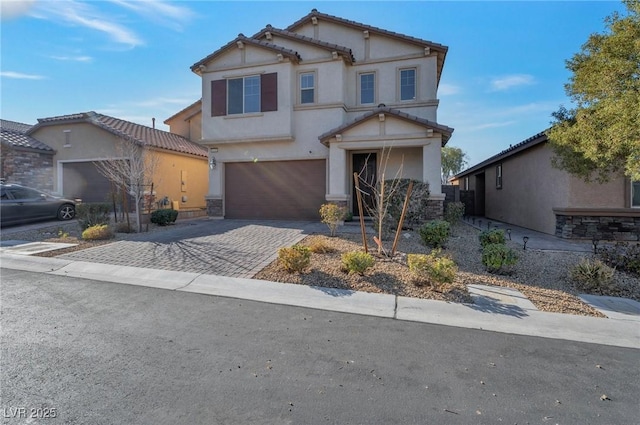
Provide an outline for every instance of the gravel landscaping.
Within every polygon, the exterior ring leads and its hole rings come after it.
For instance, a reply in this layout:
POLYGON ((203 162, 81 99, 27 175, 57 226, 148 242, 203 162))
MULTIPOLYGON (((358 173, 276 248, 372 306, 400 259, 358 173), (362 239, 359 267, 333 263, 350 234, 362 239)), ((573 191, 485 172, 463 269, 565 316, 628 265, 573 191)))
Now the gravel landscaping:
MULTIPOLYGON (((478 230, 462 222, 453 228, 453 234, 443 252, 451 256, 459 269, 453 283, 436 288, 429 285, 416 285, 407 265, 407 253, 429 253, 430 249, 423 245, 417 232, 409 231, 403 233, 394 259, 377 256, 375 265, 362 276, 355 274, 347 274, 341 270, 341 254, 345 252, 363 250, 360 233, 340 233, 335 237, 330 237, 326 233, 307 236, 301 243, 307 245, 319 240, 336 251, 332 253, 312 254, 310 267, 303 273, 286 273, 276 260, 257 273, 253 278, 272 281, 396 295, 456 302, 472 302, 466 286, 470 284, 492 285, 513 288, 523 293, 539 310, 553 312, 602 317, 600 313, 577 298, 578 293, 568 278, 568 270, 582 259, 592 257, 591 253, 562 251, 522 250, 522 244, 507 240, 507 245, 517 251, 519 259, 510 275, 497 275, 486 272, 482 264, 478 230)), ((55 256, 131 237, 136 234, 117 233, 115 240, 87 242, 81 239, 77 223, 65 223, 18 233, 0 233, 1 240, 47 241, 52 242, 77 243, 78 246, 36 254, 40 256, 55 256)), ((614 280, 616 285, 607 292, 595 294, 623 297, 640 301, 640 278, 616 270, 614 280)), ((149 231, 154 232, 189 224, 178 222, 173 226, 165 227, 151 225, 149 231)), ((369 248, 372 253, 375 246, 371 238, 369 248)), ((392 244, 387 240, 384 247, 388 247, 392 244)))
MULTIPOLYGON (((312 254, 310 268, 301 274, 290 274, 281 269, 277 260, 258 273, 254 278, 274 281, 389 294, 457 302, 471 302, 466 284, 492 285, 513 288, 523 293, 538 309, 543 311, 603 317, 601 313, 581 301, 577 296, 577 292, 567 277, 568 270, 585 257, 591 257, 590 253, 556 251, 523 250, 522 245, 508 240, 507 245, 517 251, 520 259, 509 276, 486 273, 481 261, 481 253, 478 238, 478 230, 465 224, 454 226, 454 231, 444 251, 453 258, 459 270, 453 283, 442 288, 415 285, 406 263, 406 253, 427 253, 431 250, 424 246, 416 232, 404 232, 398 247, 399 254, 392 260, 377 257, 376 265, 363 276, 341 272, 341 253, 353 250, 363 250, 360 234, 340 234, 333 238, 322 235, 311 235, 300 244, 311 244, 314 238, 320 238, 328 245, 337 250, 332 254, 312 254)), ((597 295, 606 295, 624 297, 640 301, 640 278, 616 271, 614 290, 597 295)))

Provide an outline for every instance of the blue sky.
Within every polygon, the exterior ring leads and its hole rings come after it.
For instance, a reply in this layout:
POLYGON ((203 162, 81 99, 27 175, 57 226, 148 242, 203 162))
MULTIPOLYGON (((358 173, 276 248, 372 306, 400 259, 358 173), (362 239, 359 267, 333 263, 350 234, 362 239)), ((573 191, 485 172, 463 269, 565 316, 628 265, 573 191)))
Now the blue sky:
POLYGON ((190 66, 242 33, 249 36, 270 24, 283 29, 316 8, 322 12, 449 46, 439 92, 438 122, 456 128, 449 145, 462 148, 473 165, 547 128, 553 112, 562 104, 569 105, 563 89, 570 76, 564 62, 578 51, 591 33, 605 31, 604 18, 615 10, 624 11, 622 3, 601 1, 511 2, 414 1, 410 2, 341 1, 251 2, 116 0, 90 1, 68 0, 23 1, 2 0, 0 83, 0 118, 34 124, 39 118, 83 112, 91 110, 150 126, 152 117, 156 118, 156 127, 168 130, 162 121, 201 97, 200 78, 190 71, 190 66))

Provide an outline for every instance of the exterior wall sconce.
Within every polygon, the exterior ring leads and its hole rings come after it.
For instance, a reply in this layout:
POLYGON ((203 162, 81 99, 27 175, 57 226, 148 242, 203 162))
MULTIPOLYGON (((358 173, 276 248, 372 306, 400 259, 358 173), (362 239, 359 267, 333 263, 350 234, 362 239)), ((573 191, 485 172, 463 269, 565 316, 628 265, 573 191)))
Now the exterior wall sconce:
POLYGON ((529 239, 529 237, 528 236, 524 236, 523 239, 524 244, 523 246, 523 250, 526 250, 526 246, 529 239))
POLYGON ((213 156, 212 155, 209 159, 209 166, 212 170, 216 168, 217 166, 217 161, 215 157, 213 156))
POLYGON ((509 240, 511 240, 511 229, 509 228, 507 228, 506 231, 508 235, 509 240))

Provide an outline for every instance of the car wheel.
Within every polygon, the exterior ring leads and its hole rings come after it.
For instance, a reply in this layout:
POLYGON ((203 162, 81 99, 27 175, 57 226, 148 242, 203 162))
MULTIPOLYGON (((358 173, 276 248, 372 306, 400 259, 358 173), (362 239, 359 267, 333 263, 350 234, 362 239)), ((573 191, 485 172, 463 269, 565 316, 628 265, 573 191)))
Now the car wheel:
POLYGON ((60 207, 58 211, 57 216, 59 220, 70 220, 74 218, 75 214, 75 208, 74 206, 69 204, 65 204, 60 207))

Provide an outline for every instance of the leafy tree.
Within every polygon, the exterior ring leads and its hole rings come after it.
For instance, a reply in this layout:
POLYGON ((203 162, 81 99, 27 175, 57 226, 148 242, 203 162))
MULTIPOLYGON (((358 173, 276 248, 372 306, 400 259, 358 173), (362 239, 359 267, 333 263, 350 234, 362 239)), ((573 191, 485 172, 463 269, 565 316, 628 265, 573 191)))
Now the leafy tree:
POLYGON ((640 0, 623 0, 627 10, 624 15, 615 12, 604 20, 608 31, 602 34, 592 34, 579 52, 566 62, 567 69, 574 74, 565 86, 565 90, 575 107, 571 109, 561 107, 553 115, 555 120, 547 134, 555 154, 553 165, 589 181, 596 179, 601 182, 607 182, 613 173, 622 172, 633 180, 640 180, 640 0))
POLYGON ((442 150, 441 162, 442 172, 442 183, 446 185, 450 177, 462 171, 467 162, 467 156, 460 148, 454 147, 443 147, 442 150))

